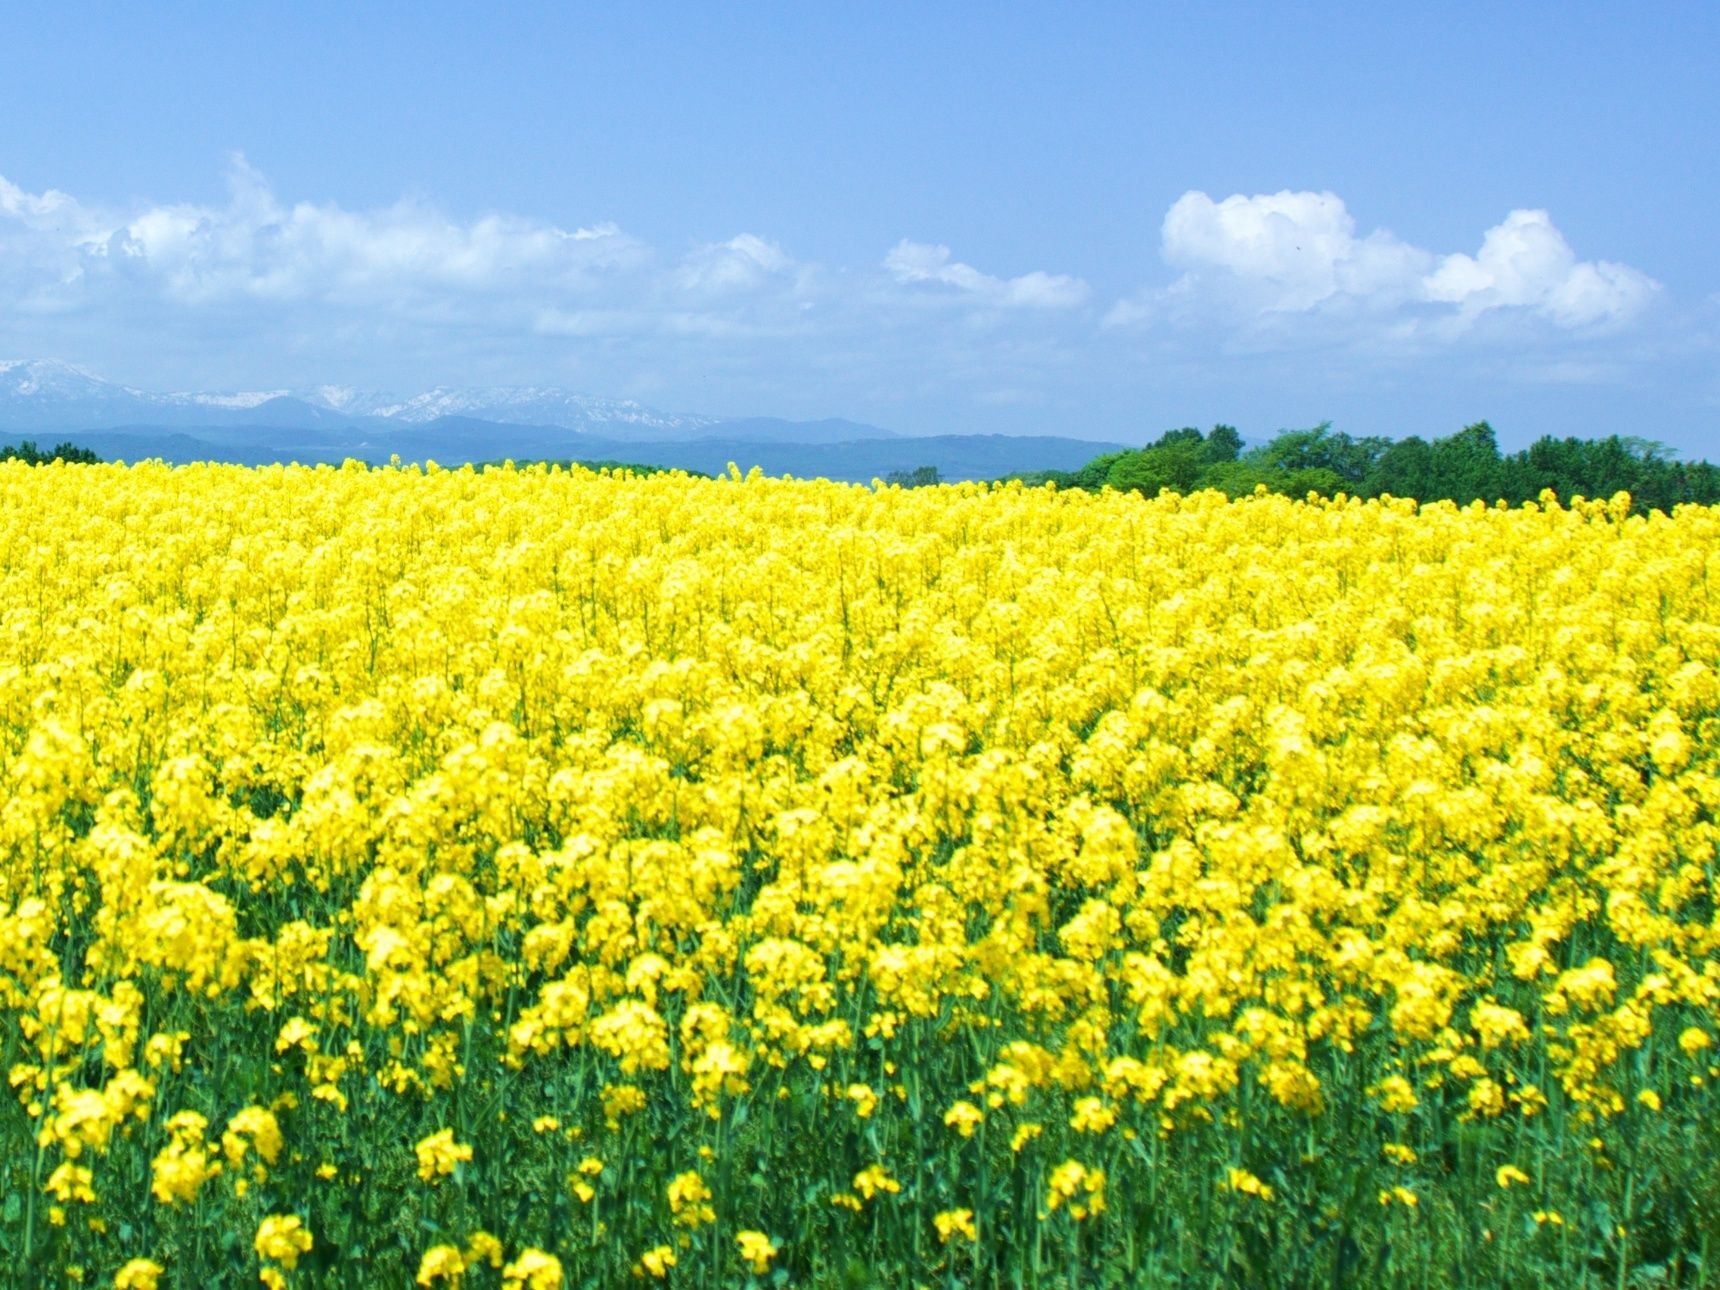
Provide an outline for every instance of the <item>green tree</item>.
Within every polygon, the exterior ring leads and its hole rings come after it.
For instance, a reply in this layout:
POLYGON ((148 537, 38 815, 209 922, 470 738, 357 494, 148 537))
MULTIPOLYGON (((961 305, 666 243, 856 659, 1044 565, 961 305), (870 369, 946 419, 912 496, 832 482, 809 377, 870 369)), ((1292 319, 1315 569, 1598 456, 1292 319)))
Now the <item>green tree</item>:
POLYGON ((1290 496, 1346 492, 1366 497, 1391 496, 1426 501, 1526 503, 1550 489, 1560 497, 1610 498, 1621 491, 1630 493, 1635 512, 1668 511, 1683 503, 1720 505, 1720 468, 1706 461, 1681 462, 1665 445, 1639 437, 1615 435, 1593 440, 1544 437, 1518 453, 1502 455, 1492 425, 1482 420, 1432 442, 1416 436, 1394 441, 1381 437, 1356 438, 1332 430, 1330 424, 1282 432, 1269 443, 1246 452, 1235 429, 1221 424, 1205 435, 1188 426, 1169 431, 1142 449, 1105 454, 1070 472, 1034 472, 1032 481, 1055 480, 1059 486, 1096 490, 1107 486, 1154 496, 1164 489, 1186 492, 1212 487, 1236 498, 1261 487, 1290 496))
POLYGON ((79 447, 70 441, 63 441, 45 452, 32 440, 22 440, 16 445, 0 446, 0 460, 21 460, 33 465, 61 461, 78 464, 98 464, 100 459, 92 450, 79 447))
POLYGON ((1430 459, 1432 496, 1421 494, 1419 500, 1451 500, 1463 505, 1475 500, 1491 501, 1503 496, 1506 481, 1495 432, 1488 422, 1484 420, 1467 426, 1456 434, 1434 441, 1430 459))
POLYGON ((1234 427, 1224 424, 1217 424, 1206 438, 1205 449, 1205 458, 1211 465, 1237 461, 1243 451, 1243 439, 1234 427))
POLYGON ((936 465, 922 465, 910 471, 891 471, 883 478, 886 485, 896 485, 906 488, 915 488, 935 485, 940 482, 940 473, 936 465))
POLYGON ((1282 471, 1325 470, 1331 472, 1353 491, 1360 489, 1380 458, 1391 447, 1391 441, 1383 437, 1353 438, 1346 433, 1332 431, 1330 422, 1323 422, 1309 429, 1284 431, 1258 451, 1264 464, 1282 471))
POLYGON ((1432 472, 1432 447, 1417 435, 1393 442, 1380 456, 1362 484, 1363 494, 1372 497, 1384 495, 1420 499, 1432 472))

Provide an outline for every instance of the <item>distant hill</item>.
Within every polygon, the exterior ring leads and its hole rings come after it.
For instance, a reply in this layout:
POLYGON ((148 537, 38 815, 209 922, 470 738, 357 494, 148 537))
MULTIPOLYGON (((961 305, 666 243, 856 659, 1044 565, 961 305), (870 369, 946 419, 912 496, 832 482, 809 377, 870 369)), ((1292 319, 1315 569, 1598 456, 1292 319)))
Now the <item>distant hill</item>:
POLYGON ((799 422, 763 417, 718 420, 705 428, 697 439, 720 439, 761 443, 831 444, 899 437, 895 433, 872 425, 839 419, 799 422))
POLYGON ((417 395, 399 396, 330 385, 291 390, 157 393, 123 386, 56 359, 0 361, 0 436, 65 439, 109 459, 159 458, 176 463, 204 460, 251 464, 272 462, 435 461, 448 465, 502 460, 613 460, 717 474, 731 461, 771 473, 860 481, 932 466, 948 480, 992 478, 1024 471, 1069 470, 1119 445, 1067 438, 978 435, 910 437, 864 423, 836 418, 810 421, 665 412, 643 405, 550 387, 439 387, 417 395))
MULTIPOLYGON (((424 431, 435 437, 465 426, 483 434, 499 434, 483 427, 532 427, 538 431, 595 435, 626 442, 680 442, 713 437, 777 442, 829 443, 857 439, 894 437, 891 431, 857 422, 834 420, 799 422, 774 418, 728 418, 706 414, 665 412, 630 400, 618 400, 551 387, 440 387, 407 397, 328 385, 297 390, 159 393, 123 386, 56 359, 0 361, 0 436, 150 427, 199 432, 221 443, 261 427, 303 432, 341 432, 350 443, 397 431, 424 431)), ((281 441, 317 451, 316 439, 281 441)))
POLYGON ((756 465, 766 473, 862 482, 931 465, 948 481, 989 479, 1026 471, 1076 469, 1097 453, 1121 450, 1121 445, 1046 436, 965 435, 863 439, 825 443, 776 442, 750 438, 708 438, 684 442, 636 442, 529 426, 509 426, 450 417, 423 425, 353 435, 297 432, 289 436, 273 426, 234 426, 195 435, 168 427, 132 426, 67 434, 66 438, 108 460, 220 461, 251 465, 276 462, 337 463, 350 457, 382 464, 395 454, 408 463, 434 460, 448 467, 509 459, 619 461, 719 475, 732 461, 745 471, 756 465))

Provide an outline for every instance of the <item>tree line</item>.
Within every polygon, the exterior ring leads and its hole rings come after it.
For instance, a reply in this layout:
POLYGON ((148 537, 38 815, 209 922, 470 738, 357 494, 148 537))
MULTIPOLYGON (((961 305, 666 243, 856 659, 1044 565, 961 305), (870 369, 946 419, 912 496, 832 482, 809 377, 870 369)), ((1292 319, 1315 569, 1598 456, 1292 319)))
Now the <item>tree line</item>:
MULTIPOLYGON (((1491 425, 1482 420, 1442 439, 1354 437, 1323 423, 1312 428, 1283 431, 1268 443, 1247 449, 1236 428, 1222 424, 1205 433, 1190 426, 1169 431, 1144 447, 1099 455, 1073 471, 1043 470, 1009 476, 1027 483, 1097 491, 1106 487, 1153 496, 1166 489, 1182 493, 1214 488, 1236 498, 1261 488, 1291 496, 1346 494, 1366 498, 1389 495, 1425 503, 1440 501, 1522 504, 1550 490, 1559 497, 1607 498, 1628 491, 1634 512, 1667 511, 1682 503, 1720 504, 1720 467, 1707 461, 1682 461, 1658 441, 1616 435, 1598 439, 1544 437, 1516 453, 1502 453, 1491 425)), ((0 447, 0 461, 99 463, 96 453, 67 441, 43 450, 32 439, 0 447)), ((941 482, 936 466, 889 473, 884 483, 919 488, 941 482)), ((631 463, 559 462, 649 475, 665 468, 631 463)))
POLYGON ((31 465, 47 464, 56 461, 83 464, 98 464, 101 460, 92 450, 79 447, 69 441, 64 441, 47 450, 43 450, 32 440, 23 440, 17 444, 0 446, 0 461, 20 460, 31 465))
POLYGON ((1681 503, 1720 504, 1720 468, 1706 461, 1678 461, 1667 447, 1653 441, 1615 435, 1599 439, 1544 437, 1516 453, 1501 453, 1493 427, 1483 420, 1441 439, 1354 437, 1323 423, 1310 429, 1284 431, 1268 443, 1247 450, 1235 428, 1220 424, 1205 434, 1191 426, 1170 431, 1144 447, 1101 455, 1072 471, 1040 471, 1015 476, 1029 483, 1055 482, 1059 487, 1097 490, 1107 487, 1155 496, 1164 489, 1182 493, 1214 488, 1234 497, 1254 492, 1259 487, 1292 496, 1345 494, 1367 498, 1386 495, 1417 500, 1522 504, 1549 489, 1560 497, 1608 498, 1621 491, 1630 493, 1634 511, 1669 510, 1681 503))

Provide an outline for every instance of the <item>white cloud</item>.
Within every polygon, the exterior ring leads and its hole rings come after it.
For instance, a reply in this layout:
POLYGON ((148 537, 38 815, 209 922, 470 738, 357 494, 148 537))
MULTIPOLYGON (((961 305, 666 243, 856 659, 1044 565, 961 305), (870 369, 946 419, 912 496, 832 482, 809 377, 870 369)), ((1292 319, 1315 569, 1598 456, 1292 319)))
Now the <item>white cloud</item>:
POLYGON ((949 247, 903 240, 887 254, 882 264, 899 284, 931 283, 955 288, 960 297, 989 306, 1058 309, 1076 308, 1085 303, 1091 292, 1087 284, 1078 278, 1035 271, 1007 280, 988 275, 963 262, 952 262, 949 247))
POLYGON ((231 200, 226 207, 156 206, 137 212, 92 251, 94 257, 159 282, 171 296, 190 303, 237 297, 282 300, 312 299, 353 304, 409 304, 424 295, 555 294, 578 291, 594 276, 639 264, 645 249, 611 225, 567 230, 542 222, 493 213, 462 224, 421 203, 404 201, 380 210, 360 212, 314 203, 281 204, 259 174, 237 157, 230 175, 231 200))
POLYGON ((680 284, 691 290, 714 293, 755 290, 773 280, 793 281, 804 269, 774 242, 751 233, 743 233, 723 243, 701 247, 683 260, 677 275, 680 284))
POLYGON ((0 175, 0 303, 9 304, 26 313, 51 312, 65 306, 68 290, 81 277, 82 244, 101 236, 100 222, 68 195, 52 188, 38 195, 26 192, 0 175))
POLYGON ((544 222, 494 213, 458 222, 421 203, 404 201, 380 210, 358 211, 311 203, 282 204, 256 170, 236 156, 229 175, 230 198, 226 206, 152 205, 117 214, 98 213, 53 190, 35 198, 0 178, 0 281, 32 281, 66 296, 99 293, 105 284, 193 305, 229 301, 319 301, 350 306, 416 307, 426 298, 518 296, 545 298, 579 292, 608 275, 642 268, 650 259, 648 250, 611 224, 567 230, 544 222))
POLYGON ((1270 195, 1229 197, 1216 204, 1202 192, 1188 192, 1171 207, 1162 225, 1162 248, 1165 261, 1184 272, 1183 290, 1193 290, 1200 279, 1217 274, 1247 288, 1254 304, 1263 311, 1305 311, 1338 297, 1396 303, 1414 293, 1415 284, 1431 265, 1432 256, 1381 231, 1357 239, 1354 222, 1341 199, 1329 192, 1283 192, 1270 195))
POLYGON ((32 226, 39 226, 61 219, 68 213, 76 210, 76 203, 64 193, 51 189, 40 195, 32 195, 0 176, 0 213, 32 226))
POLYGON ((262 175, 237 154, 230 164, 226 204, 154 203, 117 211, 99 211, 53 189, 36 196, 0 178, 0 300, 47 310, 126 303, 137 310, 237 311, 256 319, 268 311, 337 312, 347 319, 390 319, 416 327, 469 325, 542 336, 640 335, 651 331, 716 339, 785 333, 802 326, 810 310, 854 317, 870 312, 875 322, 922 315, 902 293, 875 291, 879 284, 933 284, 975 310, 1067 310, 1089 299, 1085 282, 1039 271, 1003 280, 951 259, 948 249, 905 241, 887 255, 882 273, 844 275, 841 284, 765 236, 746 231, 670 260, 609 222, 571 228, 500 212, 458 220, 416 199, 368 210, 280 199, 262 175))
POLYGON ((1203 192, 1191 191, 1171 205, 1161 229, 1162 257, 1181 274, 1168 288, 1116 303, 1105 322, 1121 326, 1163 316, 1218 312, 1258 322, 1282 315, 1362 315, 1390 325, 1386 315, 1403 315, 1398 327, 1382 334, 1422 333, 1426 322, 1452 335, 1493 309, 1532 314, 1568 331, 1621 324, 1636 316, 1660 288, 1651 278, 1627 266, 1604 261, 1580 262, 1545 211, 1517 210, 1484 234, 1479 254, 1438 256, 1380 229, 1361 237, 1342 199, 1330 192, 1282 192, 1213 200, 1203 192))
POLYGON ((1491 308, 1527 308, 1568 329, 1626 321, 1640 312, 1660 288, 1654 280, 1629 266, 1605 261, 1580 262, 1545 210, 1515 210, 1500 224, 1486 231, 1478 255, 1455 254, 1444 257, 1424 283, 1429 300, 1456 305, 1464 317, 1473 317, 1491 308))

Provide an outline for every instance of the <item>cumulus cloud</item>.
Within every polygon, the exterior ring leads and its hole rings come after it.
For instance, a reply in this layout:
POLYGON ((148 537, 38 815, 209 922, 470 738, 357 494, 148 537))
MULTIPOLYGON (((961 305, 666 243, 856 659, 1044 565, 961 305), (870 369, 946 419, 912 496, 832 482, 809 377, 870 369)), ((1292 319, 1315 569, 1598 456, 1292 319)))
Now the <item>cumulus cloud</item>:
POLYGON ((0 175, 0 297, 24 312, 51 310, 64 302, 67 287, 81 275, 81 245, 102 235, 100 224, 69 195, 50 189, 38 195, 26 192, 0 175))
POLYGON ((382 210, 355 212, 330 204, 281 204, 261 176, 238 157, 229 175, 231 201, 223 208, 182 205, 150 207, 131 216, 104 241, 87 246, 92 262, 104 259, 118 271, 151 277, 182 301, 195 302, 236 296, 284 300, 312 298, 359 304, 406 303, 426 294, 542 293, 576 291, 596 275, 637 265, 645 250, 611 223, 568 230, 539 221, 492 213, 461 223, 422 203, 404 201, 382 210))
POLYGON ((510 296, 544 298, 578 293, 606 277, 640 269, 650 261, 649 250, 610 223, 568 230, 545 222, 498 214, 458 221, 421 202, 404 201, 380 210, 350 211, 332 204, 282 203, 255 169, 236 156, 229 174, 227 205, 157 204, 117 213, 94 210, 57 191, 33 196, 0 178, 0 283, 72 304, 114 293, 152 295, 178 305, 209 305, 236 300, 267 302, 314 301, 351 307, 420 308, 431 298, 442 301, 510 296))
POLYGON ((229 167, 227 200, 221 204, 149 203, 105 211, 53 190, 35 195, 0 177, 0 314, 85 313, 118 328, 120 319, 147 319, 183 336, 249 330, 297 334, 313 347, 337 333, 375 336, 399 347, 410 333, 420 348, 467 337, 621 338, 686 337, 718 341, 791 331, 818 293, 819 271, 768 238, 746 232, 671 258, 606 221, 572 226, 499 212, 458 219, 419 199, 356 211, 333 203, 285 202, 241 155, 229 167))
MULTIPOLYGON (((670 259, 608 222, 572 227, 498 212, 456 220, 423 201, 405 200, 379 209, 351 210, 332 203, 285 202, 242 156, 232 158, 225 205, 161 203, 116 212, 95 210, 56 190, 33 195, 0 177, 0 289, 20 300, 25 289, 65 301, 100 301, 104 292, 154 298, 182 307, 306 305, 410 314, 414 318, 511 315, 522 329, 540 333, 589 335, 612 327, 630 333, 653 323, 681 333, 738 334, 760 323, 759 310, 789 313, 810 308, 820 292, 820 267, 797 260, 776 241, 748 231, 670 259)), ((904 240, 885 257, 882 282, 942 287, 953 299, 976 309, 1068 309, 1086 302, 1090 288, 1078 279, 1037 271, 1004 280, 952 259, 948 248, 904 240)), ((855 308, 868 288, 863 275, 849 280, 855 308)), ((888 297, 873 294, 867 307, 888 308, 888 297)))
POLYGON ((953 259, 948 248, 902 241, 876 269, 830 273, 760 233, 744 232, 670 256, 605 221, 572 226, 500 212, 456 219, 421 199, 368 209, 284 199, 242 155, 233 156, 222 203, 155 202, 104 210, 52 189, 35 195, 0 177, 0 304, 16 314, 84 313, 109 319, 156 320, 186 336, 234 327, 281 328, 328 337, 338 328, 396 338, 408 331, 429 345, 435 333, 639 342, 650 336, 722 343, 806 334, 830 337, 862 330, 926 333, 950 327, 947 313, 923 309, 927 297, 943 299, 977 320, 1068 311, 1090 298, 1086 282, 1042 271, 1000 279, 953 259))
POLYGON ((1486 231, 1478 255, 1455 254, 1444 257, 1424 282, 1428 299, 1455 305, 1467 318, 1495 308, 1529 308, 1563 327, 1574 328, 1624 321, 1638 314, 1659 289, 1657 282, 1632 267, 1607 261, 1580 262, 1545 210, 1515 210, 1500 224, 1486 231))
POLYGON ((1160 228, 1162 257, 1181 275, 1167 288, 1118 303, 1106 317, 1113 324, 1136 323, 1159 316, 1211 310, 1258 320, 1285 315, 1403 316, 1412 331, 1422 321, 1451 332, 1496 309, 1531 314, 1566 330, 1589 329, 1621 324, 1636 316, 1659 290, 1657 282, 1631 267, 1604 261, 1580 261, 1544 210, 1516 210, 1484 234, 1479 253, 1437 255, 1380 229, 1362 236, 1341 198, 1330 192, 1282 191, 1274 194, 1234 195, 1216 202, 1203 192, 1189 191, 1170 207, 1160 228))
POLYGON ((0 175, 0 213, 29 226, 40 227, 47 223, 60 220, 66 212, 76 209, 76 203, 64 193, 50 189, 40 195, 31 195, 0 175))
POLYGON ((800 284, 808 274, 810 267, 798 263, 775 242, 751 233, 743 233, 725 242, 700 247, 686 257, 677 269, 677 281, 687 289, 704 293, 749 292, 771 284, 800 284))
POLYGON ((886 256, 882 265, 900 284, 936 284, 954 289, 957 298, 994 307, 1017 308, 1069 309, 1085 304, 1091 289, 1079 278, 1036 271, 1010 279, 999 279, 951 258, 951 248, 903 239, 886 256))
POLYGON ((1184 287, 1190 290, 1199 278, 1222 274, 1248 289, 1261 309, 1275 311, 1304 311, 1339 297, 1396 303, 1409 296, 1432 263, 1432 256, 1380 230, 1358 239, 1354 220, 1339 197, 1329 192, 1286 192, 1250 197, 1235 195, 1215 204, 1204 192, 1188 192, 1171 207, 1162 225, 1162 250, 1168 264, 1185 272, 1184 287))

